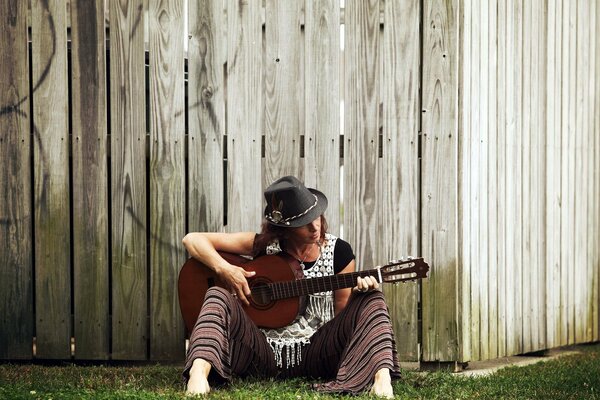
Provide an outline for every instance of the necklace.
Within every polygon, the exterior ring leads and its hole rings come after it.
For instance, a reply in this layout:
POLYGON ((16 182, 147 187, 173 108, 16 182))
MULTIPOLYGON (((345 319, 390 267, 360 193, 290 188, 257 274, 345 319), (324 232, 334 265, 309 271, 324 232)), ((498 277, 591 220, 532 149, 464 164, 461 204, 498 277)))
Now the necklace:
MULTIPOLYGON (((302 260, 297 259, 299 262, 299 264, 303 271, 305 268, 305 266, 304 261, 305 261, 315 245, 314 241, 312 245, 312 246, 306 251, 302 260)), ((320 258, 321 254, 321 249, 320 242, 316 242, 319 243, 319 254, 315 262, 320 258)))

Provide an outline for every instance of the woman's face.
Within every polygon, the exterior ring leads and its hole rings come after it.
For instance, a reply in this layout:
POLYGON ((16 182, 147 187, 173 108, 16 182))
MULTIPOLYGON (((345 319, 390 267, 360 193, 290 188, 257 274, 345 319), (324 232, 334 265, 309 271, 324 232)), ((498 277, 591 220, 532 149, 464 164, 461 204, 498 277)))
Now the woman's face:
POLYGON ((290 232, 294 239, 301 243, 315 243, 321 239, 321 217, 319 216, 314 220, 310 223, 300 227, 294 228, 290 228, 290 232))

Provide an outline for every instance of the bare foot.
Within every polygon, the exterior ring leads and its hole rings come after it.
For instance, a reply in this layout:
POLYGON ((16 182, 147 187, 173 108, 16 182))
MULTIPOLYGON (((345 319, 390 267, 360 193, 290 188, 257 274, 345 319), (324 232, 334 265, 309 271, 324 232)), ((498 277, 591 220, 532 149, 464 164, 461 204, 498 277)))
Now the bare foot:
POLYGON ((373 385, 370 392, 374 395, 390 399, 394 397, 393 393, 393 389, 391 383, 391 378, 390 373, 388 368, 382 368, 376 372, 373 385))
POLYGON ((187 386, 186 395, 199 395, 208 394, 210 391, 210 387, 207 379, 212 365, 203 359, 199 358, 195 359, 190 370, 190 375, 187 386))

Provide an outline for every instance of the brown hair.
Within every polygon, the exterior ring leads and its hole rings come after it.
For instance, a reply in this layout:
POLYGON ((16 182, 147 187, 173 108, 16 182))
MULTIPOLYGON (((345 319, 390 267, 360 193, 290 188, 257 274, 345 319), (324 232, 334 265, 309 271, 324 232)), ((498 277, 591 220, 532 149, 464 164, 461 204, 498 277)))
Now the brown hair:
MULTIPOLYGON (((253 246, 253 256, 256 256, 265 250, 268 245, 276 239, 278 238, 281 249, 285 251, 286 241, 290 228, 286 227, 276 226, 264 220, 263 221, 260 234, 256 235, 253 246)), ((320 216, 321 220, 321 229, 320 236, 323 238, 327 232, 328 226, 325 216, 323 214, 320 216)))

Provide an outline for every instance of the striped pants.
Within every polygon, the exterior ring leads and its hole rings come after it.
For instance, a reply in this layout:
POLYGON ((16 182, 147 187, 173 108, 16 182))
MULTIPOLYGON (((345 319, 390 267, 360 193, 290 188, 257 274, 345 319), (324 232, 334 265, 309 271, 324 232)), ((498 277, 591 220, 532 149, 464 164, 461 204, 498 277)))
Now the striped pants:
POLYGON ((231 381, 232 376, 293 377, 301 376, 325 379, 329 382, 314 385, 317 390, 327 392, 359 393, 369 388, 373 382, 375 374, 381 367, 390 369, 392 377, 399 377, 399 365, 388 310, 382 293, 378 291, 352 294, 345 309, 338 315, 322 327, 311 337, 309 345, 303 347, 301 363, 288 369, 276 367, 274 354, 265 337, 243 310, 238 300, 222 288, 212 287, 207 292, 203 306, 190 338, 190 343, 183 375, 187 382, 193 361, 199 357, 212 364, 210 383, 231 381))

